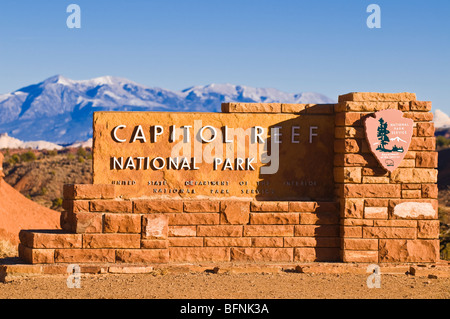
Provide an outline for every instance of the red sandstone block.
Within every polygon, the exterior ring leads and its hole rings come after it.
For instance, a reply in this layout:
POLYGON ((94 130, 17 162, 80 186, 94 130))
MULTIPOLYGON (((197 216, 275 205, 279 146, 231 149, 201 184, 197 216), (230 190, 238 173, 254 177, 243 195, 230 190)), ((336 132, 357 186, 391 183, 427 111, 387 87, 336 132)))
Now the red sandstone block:
MULTIPOLYGON (((375 167, 369 168, 371 167, 366 167, 362 169, 362 175, 365 176, 389 176, 389 172, 380 167, 375 167)), ((406 155, 405 156, 406 158, 406 155)))
POLYGON ((421 122, 417 123, 417 136, 420 137, 434 137, 435 135, 435 127, 433 122, 421 122))
POLYGON ((367 92, 354 92, 340 95, 338 99, 339 102, 349 101, 364 102, 389 102, 394 101, 392 102, 416 101, 416 94, 407 92, 397 93, 389 93, 367 92))
POLYGON ((315 212, 319 214, 322 213, 338 213, 339 211, 339 203, 337 202, 317 202, 317 207, 315 211, 315 212))
POLYGON ((295 227, 294 236, 315 237, 335 237, 339 236, 339 226, 337 225, 296 225, 295 227))
POLYGON ((172 247, 201 247, 205 245, 203 245, 204 239, 201 237, 171 237, 167 240, 169 241, 169 246, 172 247))
POLYGON ((299 214, 297 213, 251 213, 250 216, 250 224, 264 224, 268 225, 281 224, 298 224, 299 222, 299 214))
POLYGON ((293 248, 231 248, 231 261, 240 262, 260 262, 267 261, 288 262, 293 261, 293 248))
POLYGON ((335 105, 333 104, 306 104, 306 113, 309 114, 333 114, 335 105))
POLYGON ((217 212, 219 212, 220 205, 220 201, 199 200, 194 200, 190 201, 185 201, 184 204, 184 212, 195 213, 217 212))
POLYGON ((399 220, 392 219, 388 220, 375 220, 373 226, 378 227, 397 227, 416 228, 417 226, 417 221, 415 220, 399 220))
POLYGON ((197 229, 197 236, 219 237, 223 236, 230 237, 238 237, 242 236, 243 232, 243 226, 237 225, 215 225, 211 226, 198 226, 197 229))
POLYGON ((71 184, 69 185, 67 184, 63 186, 63 193, 64 199, 111 199, 115 198, 115 189, 114 185, 106 184, 71 184))
POLYGON ((368 250, 363 251, 353 250, 343 250, 342 261, 345 262, 353 262, 366 263, 370 263, 370 262, 374 263, 378 262, 378 251, 368 250))
POLYGON ((187 237, 196 236, 197 234, 197 227, 195 226, 170 226, 169 224, 168 229, 168 236, 171 237, 187 237))
POLYGON ((142 222, 142 239, 167 239, 168 235, 168 222, 169 222, 167 214, 149 214, 147 215, 143 215, 142 222))
POLYGON ((400 197, 407 199, 418 199, 422 197, 422 195, 421 190, 402 190, 402 196, 400 197))
POLYGON ((413 120, 415 121, 413 122, 429 122, 433 120, 433 113, 429 112, 404 112, 403 115, 405 118, 409 118, 413 120))
POLYGON ((391 174, 390 179, 391 183, 437 183, 437 175, 438 171, 436 169, 424 168, 399 168, 401 169, 394 170, 391 174))
POLYGON ((350 126, 355 127, 362 126, 362 120, 361 122, 362 113, 356 113, 358 112, 353 113, 349 112, 342 112, 340 113, 336 113, 335 120, 335 125, 338 126, 350 126))
POLYGON ((395 102, 389 101, 388 102, 382 101, 356 101, 358 102, 350 101, 343 101, 336 104, 335 109, 336 112, 374 112, 382 110, 391 109, 399 109, 399 102, 395 102))
POLYGON ((372 154, 371 154, 365 153, 367 154, 335 154, 334 159, 334 165, 337 167, 345 166, 350 167, 375 167, 379 164, 378 163, 372 154))
POLYGON ((410 110, 413 111, 418 111, 427 112, 431 111, 432 103, 433 102, 427 101, 411 101, 410 104, 410 110))
POLYGON ((438 152, 416 152, 416 156, 415 161, 416 167, 423 168, 437 168, 438 162, 438 152))
POLYGON ((252 246, 252 240, 251 238, 239 237, 206 237, 205 240, 205 246, 218 247, 248 247, 252 246))
POLYGON ((364 218, 369 219, 387 219, 388 217, 388 207, 365 207, 364 210, 364 218))
POLYGON ((341 209, 340 216, 343 218, 354 218, 359 219, 363 217, 364 207, 364 199, 360 198, 344 198, 346 199, 341 199, 341 209))
POLYGON ((37 231, 21 230, 19 234, 20 241, 22 245, 32 248, 52 249, 57 248, 82 248, 82 239, 81 234, 73 234, 67 233, 63 231, 57 230, 41 230, 37 231))
POLYGON ((362 238, 363 236, 363 227, 361 226, 341 226, 340 229, 340 236, 343 238, 362 238))
POLYGON ((133 202, 134 207, 132 212, 139 214, 164 213, 178 213, 183 211, 183 202, 180 200, 137 200, 133 202))
POLYGON ((169 218, 169 225, 204 225, 219 224, 220 217, 219 213, 169 213, 171 214, 166 214, 169 218))
POLYGON ((257 247, 283 247, 283 237, 255 237, 250 239, 252 239, 252 245, 250 246, 257 247))
POLYGON ((340 237, 285 237, 284 240, 284 247, 340 247, 340 237))
POLYGON ((104 214, 104 224, 103 229, 105 233, 141 233, 141 216, 132 214, 124 214, 110 213, 108 214, 104 214))
POLYGON ((412 239, 416 238, 416 228, 386 227, 363 227, 363 238, 378 238, 389 239, 387 238, 396 239, 412 239))
POLYGON ((80 234, 87 233, 101 233, 102 231, 103 218, 103 214, 99 213, 91 213, 79 212, 71 215, 69 219, 72 225, 71 229, 76 233, 80 234))
MULTIPOLYGON (((374 220, 361 219, 351 218, 344 218, 346 219, 341 219, 341 225, 344 226, 373 226, 374 224, 374 220)), ((358 237, 361 237, 362 235, 362 229, 361 231, 361 236, 358 237)), ((341 234, 342 236, 342 233, 341 234)))
POLYGON ((34 264, 47 264, 54 263, 55 261, 54 257, 55 253, 55 249, 39 249, 26 247, 20 244, 19 245, 18 250, 19 254, 19 258, 27 263, 34 264))
POLYGON ((281 113, 281 103, 240 103, 230 102, 228 103, 222 103, 221 106, 222 113, 281 113))
POLYGON ((252 212, 285 212, 289 211, 289 202, 270 201, 254 202, 256 201, 252 202, 250 207, 252 212))
POLYGON ((346 250, 358 250, 362 251, 369 250, 378 250, 378 239, 374 239, 354 238, 344 238, 342 239, 343 249, 346 250))
POLYGON ((379 247, 380 262, 435 262, 439 260, 439 240, 423 240, 419 239, 415 240, 397 239, 380 239, 380 249, 379 247))
POLYGON ((318 207, 318 203, 316 202, 289 202, 288 207, 289 212, 299 212, 303 213, 310 212, 315 212, 318 207))
POLYGON ((63 209, 69 212, 89 212, 89 200, 80 200, 64 199, 63 202, 63 206, 62 204, 63 209))
POLYGON ((414 151, 435 151, 436 141, 435 137, 412 137, 410 145, 409 150, 414 151))
POLYGON ((169 253, 168 249, 118 249, 116 252, 116 262, 127 263, 165 263, 169 262, 169 253))
POLYGON ((440 232, 439 224, 440 224, 439 220, 419 220, 418 223, 418 229, 417 238, 428 239, 438 239, 439 237, 439 230, 440 232))
POLYGON ((102 262, 108 262, 112 263, 115 262, 115 249, 55 249, 55 263, 79 263, 102 262))
POLYGON ((248 237, 253 236, 261 236, 265 237, 265 236, 269 237, 274 236, 293 236, 294 232, 294 225, 244 225, 244 236, 248 237))
POLYGON ((328 262, 339 261, 340 257, 340 248, 322 248, 302 247, 300 248, 294 248, 294 261, 303 262, 328 262))
POLYGON ((83 248, 140 248, 140 234, 83 234, 83 248))
POLYGON ((169 246, 169 241, 167 240, 162 240, 148 239, 146 240, 141 240, 141 248, 144 249, 167 249, 169 246))
MULTIPOLYGON (((387 199, 380 199, 374 198, 370 198, 368 199, 364 199, 364 206, 367 207, 387 207, 389 203, 389 200, 387 199)), ((405 184, 402 184, 402 190, 403 188, 405 184)))
POLYGON ((339 213, 337 212, 333 212, 331 213, 300 213, 299 224, 310 224, 319 225, 338 224, 339 222, 339 213))
POLYGON ((248 224, 249 220, 250 202, 246 201, 222 201, 220 204, 220 224, 248 224))
POLYGON ((132 213, 133 211, 132 202, 130 201, 118 200, 93 200, 91 201, 90 202, 90 211, 93 212, 104 212, 125 213, 132 213))
POLYGON ((423 198, 428 198, 437 199, 438 197, 438 188, 436 184, 422 184, 422 190, 421 188, 423 198))
POLYGON ((306 108, 308 104, 296 104, 286 103, 282 103, 281 106, 282 113, 304 113, 306 112, 306 108))
POLYGON ((402 190, 420 190, 421 188, 421 184, 402 184, 402 190))
POLYGON ((226 247, 169 247, 170 262, 204 262, 202 261, 226 262, 230 261, 230 248, 226 247))
POLYGON ((341 186, 344 197, 359 198, 384 198, 401 197, 401 186, 393 184, 362 184, 358 185, 345 185, 341 186))

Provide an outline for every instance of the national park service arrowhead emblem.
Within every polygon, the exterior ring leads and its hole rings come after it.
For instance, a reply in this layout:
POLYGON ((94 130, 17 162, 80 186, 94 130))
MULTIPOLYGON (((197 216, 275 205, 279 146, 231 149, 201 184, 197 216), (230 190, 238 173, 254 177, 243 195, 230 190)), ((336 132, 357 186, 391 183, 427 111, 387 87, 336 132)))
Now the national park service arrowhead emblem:
POLYGON ((368 117, 365 121, 365 127, 366 137, 372 152, 383 167, 391 172, 397 168, 400 164, 407 152, 412 139, 414 120, 403 117, 403 112, 398 110, 391 109, 380 111, 375 113, 375 117, 368 117))

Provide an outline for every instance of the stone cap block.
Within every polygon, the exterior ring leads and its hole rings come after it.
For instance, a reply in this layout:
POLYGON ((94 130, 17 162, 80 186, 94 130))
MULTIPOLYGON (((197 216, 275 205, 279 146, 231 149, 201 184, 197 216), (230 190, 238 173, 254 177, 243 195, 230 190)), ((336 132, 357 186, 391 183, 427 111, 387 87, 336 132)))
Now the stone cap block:
POLYGON ((339 102, 350 101, 361 102, 365 101, 376 102, 395 102, 412 101, 416 101, 416 93, 401 92, 403 93, 387 93, 365 92, 352 92, 344 95, 340 95, 338 99, 339 102))
POLYGON ((230 102, 228 103, 222 103, 221 106, 222 113, 281 113, 281 103, 238 103, 230 102))
POLYGON ((115 199, 115 186, 112 184, 65 184, 63 187, 63 195, 64 199, 115 199))

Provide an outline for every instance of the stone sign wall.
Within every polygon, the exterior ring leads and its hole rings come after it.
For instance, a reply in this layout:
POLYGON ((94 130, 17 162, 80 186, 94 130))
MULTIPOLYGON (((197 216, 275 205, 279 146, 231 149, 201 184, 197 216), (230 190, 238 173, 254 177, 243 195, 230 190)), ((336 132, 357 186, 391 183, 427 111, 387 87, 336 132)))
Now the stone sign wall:
POLYGON ((328 104, 224 103, 221 114, 199 113, 131 113, 101 112, 94 115, 94 185, 65 185, 64 190, 64 211, 61 216, 62 231, 21 231, 20 257, 30 263, 141 263, 220 262, 309 262, 318 261, 369 262, 436 262, 439 258, 439 222, 437 218, 437 160, 430 102, 418 102, 414 94, 351 93, 340 96, 337 105, 328 104), (368 117, 374 117, 376 112, 385 109, 401 110, 404 117, 414 120, 413 133, 409 148, 399 166, 391 172, 383 168, 372 153, 365 136, 364 120, 368 117), (244 155, 238 154, 232 133, 234 129, 248 130, 244 155), (248 153, 253 141, 253 146, 267 146, 262 153, 248 153), (275 164, 273 155, 279 146, 278 170, 269 170, 275 164), (186 153, 176 153, 185 146, 186 153))

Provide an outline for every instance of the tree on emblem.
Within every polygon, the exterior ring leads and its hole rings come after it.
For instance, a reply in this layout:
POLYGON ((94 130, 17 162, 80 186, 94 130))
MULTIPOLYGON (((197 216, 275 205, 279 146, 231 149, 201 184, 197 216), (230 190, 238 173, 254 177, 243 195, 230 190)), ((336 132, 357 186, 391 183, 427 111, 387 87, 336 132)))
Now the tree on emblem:
POLYGON ((388 135, 390 132, 387 128, 388 123, 383 120, 383 118, 380 118, 379 121, 380 124, 377 129, 377 137, 380 142, 380 145, 376 149, 382 152, 389 152, 392 151, 385 148, 385 147, 389 142, 390 141, 388 135))

